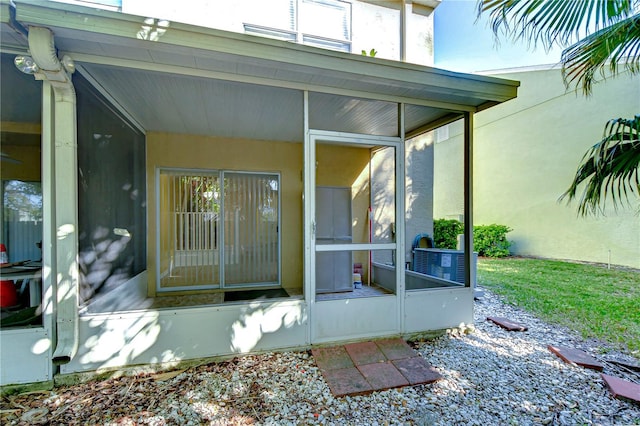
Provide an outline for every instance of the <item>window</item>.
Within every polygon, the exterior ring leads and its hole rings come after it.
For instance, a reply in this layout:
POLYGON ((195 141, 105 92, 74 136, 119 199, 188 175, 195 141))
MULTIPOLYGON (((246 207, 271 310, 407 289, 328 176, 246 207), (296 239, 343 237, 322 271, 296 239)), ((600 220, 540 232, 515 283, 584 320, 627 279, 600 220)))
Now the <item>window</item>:
POLYGON ((348 2, 337 0, 274 0, 267 2, 263 0, 252 0, 250 4, 250 9, 247 20, 244 25, 246 33, 306 44, 328 49, 351 52, 351 6, 348 2))
POLYGON ((280 269, 279 254, 279 175, 272 174, 214 171, 196 171, 163 169, 159 171, 158 191, 160 272, 159 277, 159 290, 162 291, 279 284, 280 269))
POLYGON ((4 234, 2 239, 6 244, 9 254, 8 258, 9 262, 26 261, 24 260, 39 261, 42 257, 40 246, 42 239, 42 191, 40 182, 26 182, 18 180, 5 180, 3 184, 3 228, 4 234))

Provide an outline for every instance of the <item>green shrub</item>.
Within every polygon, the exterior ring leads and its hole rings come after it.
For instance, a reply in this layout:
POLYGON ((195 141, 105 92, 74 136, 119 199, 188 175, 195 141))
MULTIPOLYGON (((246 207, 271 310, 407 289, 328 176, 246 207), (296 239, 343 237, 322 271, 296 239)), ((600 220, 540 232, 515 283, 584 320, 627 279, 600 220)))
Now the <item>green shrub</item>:
POLYGON ((474 226, 474 251, 477 251, 480 256, 494 257, 497 258, 510 256, 509 248, 511 244, 506 238, 506 234, 513 230, 505 225, 492 224, 490 225, 484 225, 474 226))
POLYGON ((439 248, 456 249, 457 247, 457 236, 465 231, 463 225, 460 221, 453 219, 450 220, 446 219, 436 219, 434 222, 434 241, 435 247, 439 248))

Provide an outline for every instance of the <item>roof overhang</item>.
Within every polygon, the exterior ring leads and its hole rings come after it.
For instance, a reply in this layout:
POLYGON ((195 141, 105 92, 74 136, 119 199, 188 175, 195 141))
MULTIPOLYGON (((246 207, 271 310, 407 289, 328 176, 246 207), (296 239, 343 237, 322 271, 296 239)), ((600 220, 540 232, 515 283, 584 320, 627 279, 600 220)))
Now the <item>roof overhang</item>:
MULTIPOLYGON (((409 132, 424 128, 464 112, 476 112, 516 97, 519 82, 492 77, 459 73, 423 66, 327 50, 281 41, 115 12, 48 1, 10 2, 2 0, 2 49, 6 52, 18 52, 27 48, 26 39, 15 29, 21 27, 40 26, 52 29, 60 56, 67 54, 79 64, 82 73, 87 75, 148 130, 183 132, 193 128, 186 122, 168 129, 162 113, 172 114, 168 104, 155 114, 144 114, 135 110, 141 105, 140 96, 147 96, 146 105, 157 105, 160 100, 149 91, 169 83, 172 97, 197 96, 204 80, 220 82, 220 88, 209 95, 228 96, 239 91, 248 96, 259 86, 266 97, 273 96, 280 102, 293 102, 299 90, 313 92, 329 107, 339 108, 351 99, 361 100, 370 114, 380 113, 384 105, 405 104, 407 118, 405 131, 409 132)), ((189 105, 193 99, 174 99, 174 105, 189 105)), ((196 127, 195 134, 208 131, 196 127)))

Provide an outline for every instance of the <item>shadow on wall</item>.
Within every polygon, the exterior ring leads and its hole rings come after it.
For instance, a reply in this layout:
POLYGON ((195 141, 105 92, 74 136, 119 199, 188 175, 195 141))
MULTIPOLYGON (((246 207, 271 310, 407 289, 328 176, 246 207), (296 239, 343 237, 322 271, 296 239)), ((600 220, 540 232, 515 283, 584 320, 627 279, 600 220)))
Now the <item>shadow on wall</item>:
MULTIPOLYGON (((372 161, 372 179, 374 227, 374 242, 395 242, 396 223, 403 224, 406 228, 405 248, 403 256, 407 262, 411 257, 411 243, 415 235, 426 233, 433 235, 433 155, 432 134, 428 133, 419 137, 406 141, 405 168, 406 172, 405 183, 405 217, 401 220, 395 220, 395 165, 393 149, 387 148, 377 152, 372 161)), ((395 260, 389 252, 377 252, 375 258, 375 262, 395 264, 395 260)))

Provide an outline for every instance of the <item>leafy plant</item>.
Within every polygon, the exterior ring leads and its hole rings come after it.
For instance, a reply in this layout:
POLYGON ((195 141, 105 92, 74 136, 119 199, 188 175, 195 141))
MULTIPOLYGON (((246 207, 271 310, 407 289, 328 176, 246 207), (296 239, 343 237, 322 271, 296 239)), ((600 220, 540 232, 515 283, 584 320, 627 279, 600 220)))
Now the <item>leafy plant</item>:
MULTIPOLYGON (((633 75, 640 73, 640 0, 592 0, 588 1, 538 0, 478 0, 478 14, 488 13, 493 34, 527 40, 533 45, 540 43, 547 49, 554 45, 566 46, 576 37, 578 41, 565 48, 561 59, 563 79, 567 87, 573 84, 581 86, 585 95, 590 95, 598 74, 603 75, 607 68, 613 77, 627 72, 633 75)), ((583 183, 585 188, 579 201, 578 213, 582 215, 601 213, 608 194, 613 197, 614 206, 621 200, 635 200, 640 193, 638 174, 640 163, 640 140, 638 130, 638 117, 630 119, 613 119, 605 127, 605 135, 585 155, 568 190, 562 195, 570 201, 579 197, 577 187, 583 183)))
POLYGON ((492 224, 490 225, 484 225, 474 226, 474 250, 477 251, 480 256, 495 257, 506 257, 510 254, 509 250, 511 243, 507 240, 506 235, 509 232, 513 230, 505 225, 492 224))
POLYGON ((364 57, 365 56, 375 57, 378 52, 373 48, 368 52, 368 54, 366 50, 362 49, 361 53, 364 57))
POLYGON ((457 247, 457 236, 465 231, 463 225, 460 221, 453 219, 436 219, 434 222, 434 245, 439 248, 456 249, 457 247))
POLYGON ((591 148, 584 156, 581 164, 568 190, 561 196, 561 200, 566 197, 570 200, 578 197, 578 187, 585 182, 583 194, 579 201, 578 214, 585 215, 590 212, 594 214, 598 213, 598 208, 603 205, 603 198, 610 195, 615 208, 632 194, 640 195, 640 115, 636 115, 633 119, 612 119, 605 127, 603 139, 591 148))

